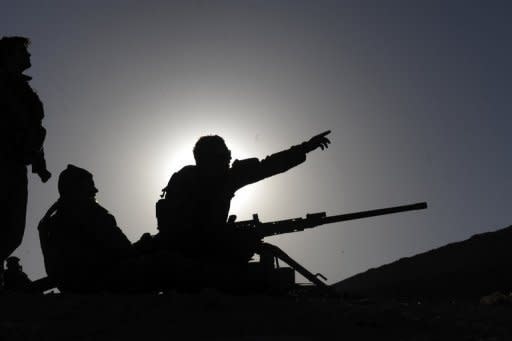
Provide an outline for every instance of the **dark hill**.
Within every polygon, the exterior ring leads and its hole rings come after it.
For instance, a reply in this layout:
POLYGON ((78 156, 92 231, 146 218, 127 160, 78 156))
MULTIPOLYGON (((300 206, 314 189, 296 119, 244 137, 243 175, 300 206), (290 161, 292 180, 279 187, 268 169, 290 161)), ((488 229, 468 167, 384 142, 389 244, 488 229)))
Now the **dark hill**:
POLYGON ((508 292, 512 290, 512 226, 500 230, 476 235, 464 241, 453 243, 439 248, 372 269, 344 280, 334 285, 338 291, 351 295, 390 297, 474 297, 485 295, 497 291, 508 292))

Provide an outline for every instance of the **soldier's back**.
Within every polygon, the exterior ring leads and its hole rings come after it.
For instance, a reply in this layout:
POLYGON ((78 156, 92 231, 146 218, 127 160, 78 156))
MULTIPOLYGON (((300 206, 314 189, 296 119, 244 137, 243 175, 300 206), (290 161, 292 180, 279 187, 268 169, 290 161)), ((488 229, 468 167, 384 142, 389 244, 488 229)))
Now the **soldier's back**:
POLYGON ((129 256, 131 252, 131 243, 117 226, 114 217, 105 209, 95 202, 90 203, 79 207, 65 206, 59 209, 40 226, 40 233, 41 243, 47 274, 59 281, 77 283, 90 280, 95 274, 106 271, 121 260, 129 256))

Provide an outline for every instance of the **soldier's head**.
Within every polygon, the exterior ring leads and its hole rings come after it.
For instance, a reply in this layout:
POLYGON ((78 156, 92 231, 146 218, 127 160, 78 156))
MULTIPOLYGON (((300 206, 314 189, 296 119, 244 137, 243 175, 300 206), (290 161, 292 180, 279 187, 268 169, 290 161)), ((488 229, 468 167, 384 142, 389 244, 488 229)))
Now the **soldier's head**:
POLYGON ((94 183, 92 174, 86 170, 69 164, 65 170, 61 172, 58 181, 58 190, 61 198, 67 200, 67 199, 76 200, 94 200, 95 196, 98 191, 94 183))
POLYGON ((207 170, 213 174, 226 171, 229 168, 231 159, 231 152, 227 147, 222 137, 215 135, 207 135, 199 138, 195 145, 193 152, 197 166, 207 170))
POLYGON ((20 260, 18 257, 13 256, 6 258, 6 267, 8 270, 15 271, 20 271, 22 270, 22 266, 19 264, 20 260))
POLYGON ((30 68, 31 64, 30 59, 30 55, 28 51, 28 47, 30 43, 30 39, 23 37, 14 36, 12 37, 2 37, 0 40, 0 68, 5 71, 15 73, 21 73, 26 69, 30 68))

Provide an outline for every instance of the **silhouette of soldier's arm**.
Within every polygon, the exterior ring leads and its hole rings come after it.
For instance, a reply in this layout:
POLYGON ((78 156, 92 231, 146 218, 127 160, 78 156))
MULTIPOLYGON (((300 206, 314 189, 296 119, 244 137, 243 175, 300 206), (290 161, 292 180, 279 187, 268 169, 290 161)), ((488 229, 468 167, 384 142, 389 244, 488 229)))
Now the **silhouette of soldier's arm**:
POLYGON ((26 165, 32 164, 32 173, 37 174, 44 183, 51 177, 51 173, 47 170, 43 147, 46 135, 46 129, 41 125, 44 118, 44 110, 43 105, 35 91, 29 86, 30 77, 20 75, 11 79, 8 85, 4 79, 1 83, 2 100, 0 101, 2 110, 4 112, 5 126, 8 130, 4 132, 8 150, 9 157, 22 162, 26 165))
POLYGON ((30 116, 27 126, 27 141, 26 162, 32 164, 32 172, 38 175, 44 183, 51 177, 51 173, 47 169, 43 146, 46 136, 46 129, 42 126, 42 122, 44 115, 43 106, 38 97, 34 94, 32 106, 35 107, 30 116))
POLYGON ((52 242, 52 233, 51 228, 54 219, 53 215, 59 208, 60 204, 59 200, 50 207, 44 216, 39 223, 38 227, 41 250, 42 250, 44 263, 46 271, 49 276, 54 276, 57 272, 55 265, 59 260, 59 251, 52 242))
POLYGON ((318 148, 325 149, 330 144, 330 140, 326 137, 331 131, 327 131, 313 137, 309 140, 299 145, 294 146, 286 150, 271 155, 260 161, 256 158, 241 160, 234 160, 231 170, 235 188, 240 188, 244 186, 274 175, 285 172, 290 169, 302 163, 306 160, 306 154, 318 148))
POLYGON ((118 226, 115 217, 104 208, 96 204, 94 210, 96 211, 93 215, 94 219, 91 223, 91 231, 98 244, 103 246, 106 253, 112 253, 112 255, 120 255, 129 256, 132 252, 132 247, 131 243, 126 236, 118 226))

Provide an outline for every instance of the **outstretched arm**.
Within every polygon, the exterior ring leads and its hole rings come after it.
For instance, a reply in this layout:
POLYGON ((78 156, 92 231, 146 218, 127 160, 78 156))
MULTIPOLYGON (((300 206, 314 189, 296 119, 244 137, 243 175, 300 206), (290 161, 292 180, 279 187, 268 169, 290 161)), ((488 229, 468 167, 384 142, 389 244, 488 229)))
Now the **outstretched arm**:
POLYGON ((331 131, 326 131, 313 137, 307 141, 299 145, 294 146, 287 150, 273 154, 260 161, 258 159, 236 160, 233 164, 232 169, 235 181, 235 186, 239 188, 277 174, 282 173, 302 163, 306 160, 306 154, 318 148, 327 149, 331 141, 326 137, 331 131))

